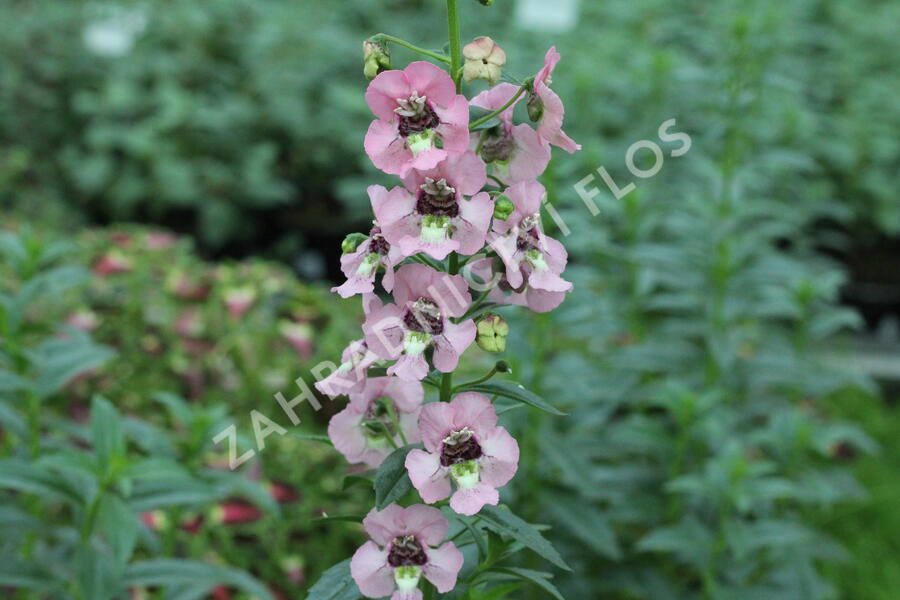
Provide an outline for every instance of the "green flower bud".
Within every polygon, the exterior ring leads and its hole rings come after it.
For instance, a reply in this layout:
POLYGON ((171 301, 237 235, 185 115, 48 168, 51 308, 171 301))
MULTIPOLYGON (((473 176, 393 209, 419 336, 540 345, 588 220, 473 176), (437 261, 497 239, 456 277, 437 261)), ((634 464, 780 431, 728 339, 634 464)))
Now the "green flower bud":
POLYGON ((388 47, 383 43, 366 39, 363 43, 364 69, 364 75, 370 80, 374 79, 377 75, 383 71, 391 69, 390 54, 388 47))
POLYGON ((493 217, 502 221, 506 221, 515 210, 515 206, 511 200, 505 195, 496 197, 493 217))
MULTIPOLYGON (((497 373, 511 373, 512 369, 510 365, 505 361, 501 360, 496 363, 494 368, 497 373)), ((508 330, 508 324, 507 327, 508 330)))
POLYGON ((480 348, 488 352, 500 353, 506 350, 506 339, 509 333, 509 326, 503 318, 494 313, 487 313, 477 324, 477 333, 476 342, 480 348))
POLYGON ((534 91, 530 91, 526 105, 527 111, 529 118, 532 122, 537 122, 541 120, 544 112, 544 104, 534 91))
POLYGON ((494 0, 478 0, 479 3, 484 6, 490 6, 492 5, 494 0))
POLYGON ((366 235, 361 233, 351 233, 346 236, 341 245, 342 253, 347 254, 354 252, 359 246, 363 242, 369 238, 366 235))

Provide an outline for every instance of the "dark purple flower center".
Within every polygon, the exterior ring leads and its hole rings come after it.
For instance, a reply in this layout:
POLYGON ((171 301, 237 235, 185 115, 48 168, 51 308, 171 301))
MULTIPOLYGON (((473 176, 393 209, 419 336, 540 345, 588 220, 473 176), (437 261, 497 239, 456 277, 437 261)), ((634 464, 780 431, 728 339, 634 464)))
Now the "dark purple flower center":
POLYGON ((515 143, 510 132, 506 130, 503 126, 499 126, 485 132, 482 137, 479 151, 482 158, 486 163, 497 161, 505 162, 509 160, 515 147, 515 143))
POLYGON ((370 231, 369 252, 372 253, 376 253, 382 256, 387 255, 390 249, 390 245, 383 236, 379 227, 375 227, 370 231))
POLYGON ((474 432, 467 428, 461 430, 452 432, 448 437, 443 440, 440 460, 440 464, 446 468, 455 464, 480 458, 483 454, 482 448, 474 437, 474 432))
POLYGON ((388 557, 388 562, 391 567, 412 566, 422 566, 426 564, 428 559, 423 547, 413 535, 395 537, 391 544, 388 557))
POLYGON ((440 125, 440 119, 428 103, 425 97, 414 94, 408 99, 397 99, 398 108, 394 109, 399 121, 399 133, 403 138, 417 134, 429 129, 434 129, 440 125))
POLYGON ((443 178, 436 180, 426 176, 425 183, 421 184, 417 195, 416 210, 419 214, 439 216, 456 217, 460 214, 456 190, 443 178))
POLYGON ((531 216, 523 219, 519 226, 519 232, 517 240, 517 249, 522 251, 537 250, 541 250, 541 245, 539 236, 540 232, 538 225, 538 221, 536 217, 531 216))
POLYGON ((425 298, 420 298, 408 308, 403 319, 405 327, 409 330, 432 335, 438 335, 442 333, 444 328, 443 319, 440 310, 436 304, 425 298))

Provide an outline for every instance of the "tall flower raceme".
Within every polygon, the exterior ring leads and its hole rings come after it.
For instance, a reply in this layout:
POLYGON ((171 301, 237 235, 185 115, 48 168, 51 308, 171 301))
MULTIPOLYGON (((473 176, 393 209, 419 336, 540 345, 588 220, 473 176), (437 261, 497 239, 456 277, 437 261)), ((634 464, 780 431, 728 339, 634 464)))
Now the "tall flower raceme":
POLYGON ((457 0, 448 0, 449 56, 427 50, 390 35, 378 34, 364 43, 364 72, 371 81, 364 98, 375 117, 365 137, 365 150, 376 167, 399 178, 394 186, 368 188, 375 224, 367 234, 350 234, 344 242, 341 264, 346 281, 332 290, 344 297, 360 296, 366 314, 362 338, 349 344, 338 367, 315 386, 332 398, 347 396, 350 402, 328 424, 329 439, 350 463, 374 468, 375 507, 362 522, 369 540, 348 560, 334 566, 310 591, 311 600, 334 597, 335 586, 348 586, 364 597, 421 600, 456 589, 501 599, 510 592, 497 588, 517 576, 554 592, 549 573, 516 571, 499 564, 527 547, 561 568, 569 568, 541 533, 500 505, 500 491, 518 472, 520 446, 501 423, 497 402, 518 401, 555 414, 563 414, 514 382, 490 380, 509 369, 502 361, 485 376, 455 386, 452 379, 462 357, 477 340, 482 351, 503 352, 509 328, 503 318, 487 309, 519 304, 541 313, 557 307, 573 287, 563 276, 568 256, 562 244, 545 233, 540 214, 547 192, 537 180, 549 163, 553 145, 572 153, 580 147, 563 132, 564 106, 550 84, 561 56, 551 47, 539 72, 520 83, 500 80, 508 56, 491 37, 479 37, 462 49, 459 36, 457 0), (435 62, 416 61, 401 69, 391 69, 389 44, 400 45, 435 62), (489 87, 466 98, 462 83, 489 87))

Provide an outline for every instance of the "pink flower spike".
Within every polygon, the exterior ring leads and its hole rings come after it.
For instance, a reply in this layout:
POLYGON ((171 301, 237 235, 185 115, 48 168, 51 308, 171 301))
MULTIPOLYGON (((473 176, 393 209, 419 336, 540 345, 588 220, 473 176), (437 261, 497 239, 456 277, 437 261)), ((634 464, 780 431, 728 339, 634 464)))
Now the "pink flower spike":
POLYGON ((376 119, 370 126, 364 142, 366 151, 376 167, 390 174, 404 176, 412 169, 431 169, 446 157, 465 151, 468 144, 468 102, 464 96, 456 94, 454 83, 448 73, 430 62, 412 62, 403 71, 393 70, 382 72, 370 84, 366 93, 366 100, 376 119))
POLYGON ((433 503, 451 495, 451 480, 457 489, 450 498, 450 507, 459 514, 474 515, 486 504, 495 505, 499 502, 498 488, 506 484, 517 471, 519 456, 518 444, 503 427, 497 426, 496 411, 487 397, 474 391, 457 395, 449 404, 437 402, 426 404, 422 409, 418 426, 426 450, 413 450, 407 456, 405 464, 412 482, 426 502, 433 503))
POLYGON ((332 417, 328 427, 328 434, 336 449, 344 455, 350 463, 363 463, 376 469, 394 448, 385 437, 385 432, 390 434, 394 444, 399 446, 419 441, 417 422, 425 391, 418 381, 404 381, 396 377, 367 378, 361 391, 350 393, 350 402, 344 410, 332 417), (392 402, 399 426, 406 439, 406 443, 393 423, 385 401, 392 402))
POLYGON ((533 85, 533 93, 528 99, 530 115, 536 112, 537 132, 541 139, 550 144, 557 146, 570 153, 580 150, 581 146, 575 142, 563 132, 562 127, 565 109, 560 98, 550 87, 552 73, 561 57, 554 46, 549 49, 545 56, 544 65, 535 77, 533 85))
POLYGON ((393 296, 396 303, 376 307, 369 311, 363 327, 368 347, 384 360, 398 360, 395 364, 388 368, 387 373, 409 381, 419 381, 427 375, 428 366, 423 353, 432 345, 435 350, 435 367, 445 372, 455 369, 459 357, 475 339, 476 329, 471 319, 457 325, 449 319, 462 316, 471 302, 471 298, 466 281, 462 276, 442 273, 418 263, 402 265, 396 272, 393 296))
POLYGON ((455 251, 468 255, 477 253, 483 246, 495 205, 489 194, 479 191, 486 182, 485 165, 472 151, 448 157, 432 169, 410 171, 403 179, 406 190, 395 188, 389 191, 379 186, 370 187, 369 192, 376 219, 382 226, 385 238, 390 244, 399 246, 401 256, 406 257, 422 252, 440 260, 455 251))
POLYGON ((351 574, 363 595, 370 598, 382 598, 391 594, 391 600, 410 600, 421 599, 422 594, 418 587, 419 580, 423 576, 434 585, 440 593, 447 593, 455 587, 458 574, 463 564, 463 555, 451 541, 441 544, 449 530, 449 524, 438 509, 419 504, 404 508, 393 503, 381 511, 372 509, 363 521, 364 528, 371 539, 358 549, 351 559, 351 574))
MULTIPOLYGON (((471 133, 471 146, 491 169, 493 175, 510 185, 520 182, 536 179, 546 168, 551 157, 550 147, 533 128, 526 124, 513 125, 512 119, 515 103, 499 115, 500 124, 492 129, 471 133)), ((478 95, 470 101, 470 105, 492 111, 499 109, 515 96, 519 88, 513 84, 502 83, 478 95)))

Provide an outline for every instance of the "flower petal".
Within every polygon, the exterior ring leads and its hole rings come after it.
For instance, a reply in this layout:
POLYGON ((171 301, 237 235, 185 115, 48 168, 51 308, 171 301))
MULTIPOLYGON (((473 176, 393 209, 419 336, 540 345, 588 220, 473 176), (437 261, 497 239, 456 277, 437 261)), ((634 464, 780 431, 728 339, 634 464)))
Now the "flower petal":
POLYGON ((516 473, 520 456, 517 442, 504 427, 496 427, 485 436, 478 438, 484 455, 479 461, 480 467, 480 478, 482 482, 493 487, 498 488, 509 482, 516 473))
POLYGON ((455 587, 458 574, 464 562, 464 558, 453 542, 448 542, 437 548, 428 549, 428 562, 423 569, 423 574, 437 589, 441 593, 448 593, 455 587))
POLYGON ((411 451, 406 458, 405 465, 408 471, 410 479, 424 501, 431 504, 448 497, 451 491, 450 479, 447 470, 440 465, 440 456, 417 449, 411 451))
POLYGON ((452 496, 450 500, 450 505, 453 510, 460 514, 470 516, 478 513, 484 505, 488 504, 496 506, 499 502, 499 494, 496 489, 484 483, 480 482, 473 487, 465 489, 458 489, 452 496))
POLYGON ((352 576, 363 595, 372 598, 380 598, 392 593, 395 587, 392 571, 387 562, 387 550, 380 550, 376 544, 370 541, 359 548, 352 557, 350 567, 352 576))

